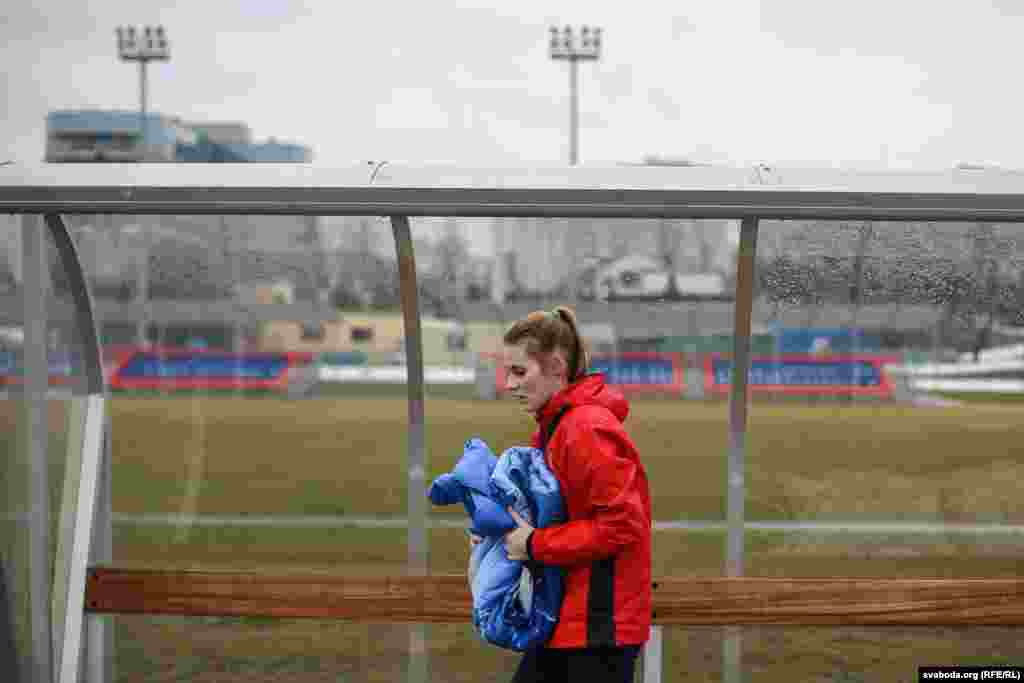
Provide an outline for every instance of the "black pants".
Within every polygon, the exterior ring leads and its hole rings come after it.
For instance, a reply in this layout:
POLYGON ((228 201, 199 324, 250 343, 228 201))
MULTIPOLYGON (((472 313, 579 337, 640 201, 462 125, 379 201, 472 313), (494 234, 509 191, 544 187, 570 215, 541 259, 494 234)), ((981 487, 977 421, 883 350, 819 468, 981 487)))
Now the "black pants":
POLYGON ((525 653, 511 683, 566 683, 579 681, 586 683, 633 683, 635 662, 640 649, 639 645, 619 647, 581 648, 556 649, 552 648, 536 648, 525 653))

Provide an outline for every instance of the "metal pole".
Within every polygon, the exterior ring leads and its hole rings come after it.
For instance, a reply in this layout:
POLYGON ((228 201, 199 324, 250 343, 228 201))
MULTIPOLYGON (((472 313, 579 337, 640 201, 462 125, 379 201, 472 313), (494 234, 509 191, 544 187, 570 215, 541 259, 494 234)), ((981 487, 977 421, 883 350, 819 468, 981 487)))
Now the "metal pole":
POLYGON ((26 426, 24 453, 27 465, 28 523, 27 581, 31 648, 29 680, 51 681, 53 676, 53 644, 51 638, 51 580, 53 576, 50 554, 50 503, 48 473, 48 438, 47 399, 48 377, 46 300, 49 294, 47 284, 49 272, 43 223, 39 214, 24 215, 22 222, 22 275, 24 287, 24 337, 23 350, 26 426))
MULTIPOLYGON (((112 525, 111 496, 112 487, 111 454, 111 412, 108 407, 104 412, 104 431, 94 524, 89 562, 90 566, 109 564, 112 560, 112 525)), ((116 662, 114 656, 114 621, 111 615, 89 613, 85 615, 85 646, 83 654, 84 670, 81 680, 85 683, 109 683, 116 680, 116 662)))
POLYGON ((578 61, 583 60, 596 60, 600 58, 601 46, 601 28, 583 26, 580 40, 577 44, 570 26, 565 26, 561 34, 556 27, 550 27, 550 57, 557 60, 564 59, 569 62, 570 96, 569 147, 569 165, 578 164, 578 61))
POLYGON ((577 70, 578 60, 574 57, 569 59, 570 89, 570 157, 569 161, 570 165, 576 165, 578 162, 578 104, 577 81, 577 70))
POLYGON ((239 263, 233 249, 232 240, 226 215, 221 215, 219 219, 222 237, 223 259, 230 275, 231 285, 234 289, 233 297, 236 303, 232 321, 232 341, 230 345, 234 360, 235 370, 233 381, 233 390, 236 395, 242 395, 241 368, 241 361, 243 329, 243 324, 239 319, 242 314, 242 310, 237 294, 240 285, 239 274, 239 263))
MULTIPOLYGON (((744 512, 745 490, 745 454, 748 400, 748 383, 750 364, 750 342, 756 245, 758 222, 756 218, 742 219, 739 249, 737 255, 737 277, 735 311, 733 368, 730 401, 730 446, 728 464, 727 503, 727 523, 728 527, 726 573, 728 577, 738 577, 744 574, 744 512)), ((742 680, 741 631, 739 627, 726 627, 723 642, 723 667, 725 683, 737 683, 742 680)))
POLYGON ((745 482, 745 446, 748 404, 748 379, 750 364, 749 352, 753 297, 754 259, 756 251, 757 219, 743 219, 738 253, 734 335, 734 356, 730 405, 730 439, 727 518, 729 531, 727 565, 727 576, 743 576, 743 538, 745 482))
POLYGON ((662 683, 663 655, 663 625, 653 624, 651 628, 650 638, 644 646, 641 661, 641 683, 662 683))
POLYGON ((99 328, 87 278, 73 241, 60 215, 51 213, 45 220, 68 278, 75 308, 75 325, 82 348, 87 397, 73 399, 62 518, 61 535, 59 539, 54 587, 61 608, 54 610, 53 622, 56 663, 65 660, 59 671, 65 680, 75 677, 88 683, 105 683, 113 679, 113 640, 112 619, 107 615, 81 615, 84 604, 84 574, 86 566, 108 563, 111 559, 110 426, 102 361, 99 328), (80 448, 80 453, 72 452, 71 448, 80 448), (81 475, 77 471, 76 464, 81 465, 81 475), (69 491, 68 482, 75 487, 69 491))
MULTIPOLYGON (((409 459, 407 488, 408 546, 408 573, 412 576, 425 576, 428 571, 428 538, 426 532, 426 462, 424 416, 424 382, 421 325, 414 253, 408 216, 391 216, 396 251, 403 316, 407 374, 409 433, 408 451, 409 459)), ((409 665, 407 676, 408 683, 425 683, 429 678, 429 662, 424 624, 410 624, 409 665)))
POLYGON ((147 338, 149 299, 149 254, 150 244, 149 233, 145 225, 140 221, 139 226, 139 236, 142 244, 137 265, 138 269, 136 299, 139 305, 138 310, 139 319, 137 323, 137 344, 141 347, 147 347, 147 338))
POLYGON ((76 416, 84 408, 84 423, 80 440, 81 454, 80 462, 68 465, 80 466, 80 477, 68 477, 75 480, 77 492, 66 499, 74 498, 73 527, 68 559, 65 610, 61 632, 54 636, 60 638, 58 669, 60 683, 76 683, 81 672, 84 637, 89 633, 84 616, 84 600, 86 577, 92 541, 97 499, 102 472, 105 413, 105 398, 103 393, 76 398, 76 416))
POLYGON ((141 145, 142 153, 140 156, 140 161, 146 161, 147 153, 146 140, 147 142, 146 129, 147 95, 147 75, 146 71, 147 59, 139 59, 140 85, 140 119, 141 145))

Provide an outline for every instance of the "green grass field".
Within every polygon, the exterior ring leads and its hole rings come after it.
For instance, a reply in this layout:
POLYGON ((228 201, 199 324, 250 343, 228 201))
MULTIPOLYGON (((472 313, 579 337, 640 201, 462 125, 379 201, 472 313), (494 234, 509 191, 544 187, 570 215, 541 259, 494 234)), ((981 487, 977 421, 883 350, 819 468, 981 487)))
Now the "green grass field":
MULTIPOLYGON (((134 398, 118 394, 113 400, 114 510, 123 514, 190 512, 205 514, 402 516, 406 508, 406 401, 395 397, 327 398, 297 401, 219 397, 134 398)), ((976 404, 952 408, 917 408, 893 404, 754 404, 751 408, 746 475, 748 519, 1023 523, 1024 511, 1019 482, 1024 474, 1024 424, 1020 405, 976 404)), ((365 681, 399 679, 407 640, 404 627, 330 622, 117 617, 119 681, 252 680, 365 681)), ((1018 635, 1011 629, 749 629, 743 658, 752 680, 792 681, 914 680, 917 664, 985 662, 1019 656, 1018 635)), ((133 566, 252 569, 344 573, 404 572, 406 533, 401 529, 178 528, 119 524, 115 529, 115 564, 133 566)), ((856 537, 773 532, 747 534, 746 574, 764 576, 1020 576, 1024 555, 1018 538, 981 539, 948 534, 923 538, 890 534, 856 537)), ((654 400, 635 402, 628 423, 649 474, 655 519, 719 520, 724 519, 728 412, 727 404, 654 400)), ((452 468, 467 438, 480 435, 497 450, 527 442, 532 423, 510 403, 430 397, 425 404, 429 479, 452 468)), ((507 680, 516 658, 479 643, 468 626, 430 626, 429 646, 439 680, 507 680)), ((654 536, 655 575, 714 576, 723 574, 724 537, 720 532, 662 531, 654 536)), ((719 680, 721 629, 669 629, 667 633, 665 681, 719 680)), ((441 528, 430 531, 430 568, 437 573, 464 572, 467 548, 461 531, 441 528)), ((0 447, 13 454, 19 432, 13 405, 7 402, 0 447)), ((62 454, 62 407, 52 402, 53 450, 62 454)), ((462 509, 431 509, 431 514, 462 519, 462 509)))
MULTIPOLYGON (((182 398, 148 400, 114 397, 115 511, 133 512, 179 511, 190 474, 201 473, 200 512, 218 513, 321 514, 405 514, 406 403, 399 399, 283 401, 274 399, 182 398)), ((923 409, 890 404, 810 406, 754 404, 748 434, 748 517, 759 519, 910 519, 960 521, 1024 521, 1024 503, 1016 494, 1015 482, 1024 464, 1022 409, 995 404, 923 409)), ((727 435, 726 404, 639 400, 627 422, 651 478, 656 519, 723 519, 727 435)), ((434 399, 426 401, 426 440, 430 477, 449 470, 460 455, 464 440, 480 435, 497 450, 527 442, 533 423, 510 403, 434 399)))
MULTIPOLYGON (((114 511, 126 515, 181 512, 202 514, 403 516, 406 510, 407 404, 399 398, 290 400, 217 397, 132 398, 120 395, 113 398, 114 511)), ((893 404, 753 404, 748 439, 746 517, 752 520, 827 520, 1022 523, 1024 504, 1018 492, 1024 468, 1024 425, 1018 405, 980 404, 950 408, 917 408, 893 404)), ((114 558, 121 564, 155 566, 218 566, 340 571, 403 571, 405 559, 404 529, 287 529, 118 525, 114 558)), ((747 533, 748 574, 794 576, 871 575, 999 576, 1020 574, 1013 536, 973 538, 951 533, 925 537, 891 535, 821 537, 793 532, 747 533)), ((720 520, 724 519, 727 439, 727 404, 656 400, 635 402, 627 423, 638 444, 649 476, 656 520, 720 520)), ((528 441, 532 422, 511 403, 429 398, 426 405, 428 471, 430 479, 452 468, 467 437, 482 436, 497 450, 528 441)), ((720 575, 723 567, 723 533, 656 531, 654 571, 667 575, 720 575)), ((439 572, 462 571, 464 536, 456 529, 431 530, 431 569, 439 572)), ((53 400, 50 414, 54 495, 62 478, 64 404, 53 400)), ((6 404, 0 446, 12 454, 19 431, 11 402, 6 404)), ((428 507, 432 515, 462 520, 462 509, 428 507)))

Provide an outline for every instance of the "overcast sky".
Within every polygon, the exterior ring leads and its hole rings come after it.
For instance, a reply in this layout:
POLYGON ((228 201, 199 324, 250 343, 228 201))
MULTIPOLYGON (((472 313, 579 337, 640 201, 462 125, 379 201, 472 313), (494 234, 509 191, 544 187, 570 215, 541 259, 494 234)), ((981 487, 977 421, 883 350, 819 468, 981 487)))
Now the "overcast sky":
POLYGON ((1014 78, 1024 60, 1024 4, 1013 1, 944 3, 913 0, 736 0, 595 3, 572 0, 396 2, 161 0, 8 0, 0 27, 4 118, 0 134, 2 157, 35 163, 43 158, 45 113, 55 109, 98 108, 136 109, 138 105, 138 67, 117 60, 114 28, 119 25, 164 24, 171 42, 172 61, 150 66, 150 110, 191 120, 245 121, 259 140, 271 137, 311 145, 317 164, 340 165, 369 160, 418 162, 449 161, 467 165, 556 164, 568 160, 568 64, 547 57, 547 27, 553 24, 601 25, 605 46, 601 61, 580 64, 580 162, 638 161, 649 154, 744 165, 758 162, 941 170, 964 160, 1024 169, 1024 137, 1019 134, 1024 94, 1014 78))

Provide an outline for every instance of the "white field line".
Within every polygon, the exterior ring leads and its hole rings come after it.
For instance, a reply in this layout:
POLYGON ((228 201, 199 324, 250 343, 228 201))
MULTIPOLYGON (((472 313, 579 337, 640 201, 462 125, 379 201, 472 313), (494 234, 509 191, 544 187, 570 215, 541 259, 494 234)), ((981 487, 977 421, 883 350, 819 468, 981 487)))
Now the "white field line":
MULTIPOLYGON (((988 348, 980 351, 978 355, 979 360, 983 361, 995 359, 1015 359, 1024 358, 1024 344, 1013 344, 1004 346, 988 348)), ((1004 335, 1009 336, 1024 337, 1024 328, 1013 328, 995 324, 994 329, 1004 335)), ((960 354, 960 360, 970 361, 974 361, 974 354, 970 352, 960 354)))
POLYGON ((941 377, 983 375, 989 375, 999 373, 1017 373, 1024 372, 1024 361, 1016 359, 995 359, 991 361, 952 363, 928 363, 912 366, 889 367, 888 370, 899 374, 908 375, 913 378, 922 377, 941 377))
MULTIPOLYGON (((407 366, 321 366, 318 370, 318 381, 329 383, 340 382, 381 383, 402 384, 407 382, 407 366)), ((456 366, 424 366, 424 382, 428 384, 471 384, 475 382, 476 368, 456 366)))
POLYGON ((971 392, 984 393, 1024 393, 1024 380, 980 379, 917 379, 909 381, 912 388, 923 391, 971 392))
MULTIPOLYGON (((193 394, 191 399, 192 413, 192 423, 195 427, 192 433, 195 447, 188 449, 187 471, 185 481, 185 494, 182 500, 181 509, 178 519, 187 519, 195 517, 198 506, 198 500, 199 490, 202 483, 205 461, 205 414, 200 408, 197 394, 193 394)), ((188 524, 179 524, 175 536, 175 543, 181 543, 187 539, 192 526, 188 524)))
MULTIPOLYGON (((405 517, 367 517, 322 515, 317 516, 261 515, 214 515, 140 514, 134 515, 115 513, 113 519, 114 524, 144 526, 183 525, 218 527, 336 528, 404 528, 408 525, 405 517)), ((744 524, 746 530, 775 531, 801 531, 830 533, 969 534, 1024 535, 1024 524, 974 524, 914 522, 873 522, 841 521, 831 522, 799 521, 787 522, 751 521, 744 524)), ((725 521, 654 521, 653 526, 654 531, 725 530, 729 527, 725 521)), ((427 517, 427 526, 434 528, 467 528, 468 522, 464 519, 427 517)))

